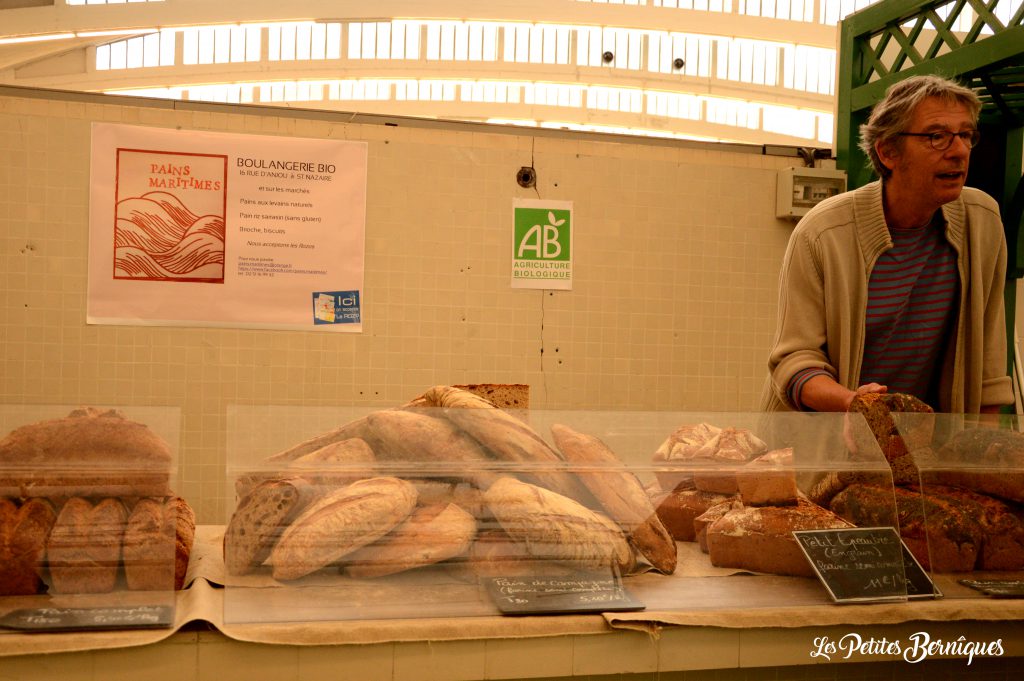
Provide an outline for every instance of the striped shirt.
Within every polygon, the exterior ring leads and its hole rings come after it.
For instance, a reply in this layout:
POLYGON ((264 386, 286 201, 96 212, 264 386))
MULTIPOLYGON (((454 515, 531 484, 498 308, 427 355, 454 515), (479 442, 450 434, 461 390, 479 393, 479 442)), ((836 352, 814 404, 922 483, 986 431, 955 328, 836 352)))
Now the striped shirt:
MULTIPOLYGON (((889 229, 894 246, 879 257, 871 273, 868 288, 864 358, 859 384, 878 383, 887 386, 889 391, 909 393, 928 403, 932 402, 933 379, 945 348, 945 339, 955 311, 959 284, 956 252, 945 238, 945 224, 940 218, 924 228, 908 230, 889 229)), ((788 392, 792 403, 802 409, 801 392, 807 381, 817 375, 831 375, 821 368, 809 368, 797 373, 789 383, 788 392)))

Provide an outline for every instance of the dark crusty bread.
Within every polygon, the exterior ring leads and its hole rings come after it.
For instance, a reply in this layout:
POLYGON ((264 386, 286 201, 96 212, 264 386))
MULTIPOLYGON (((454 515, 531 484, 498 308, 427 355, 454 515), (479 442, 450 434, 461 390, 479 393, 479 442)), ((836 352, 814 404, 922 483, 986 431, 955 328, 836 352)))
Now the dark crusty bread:
MULTIPOLYGON (((1002 501, 972 491, 950 487, 932 486, 925 489, 925 495, 929 498, 946 502, 968 517, 977 521, 982 531, 981 546, 976 567, 983 570, 1024 570, 1024 525, 1020 512, 1002 501)), ((928 522, 934 521, 929 517, 928 522)))
POLYGON ((57 515, 49 501, 37 498, 27 500, 20 506, 12 499, 0 498, 0 596, 39 594, 44 585, 41 576, 44 568, 46 544, 57 515))
MULTIPOLYGON (((855 396, 848 411, 862 414, 879 448, 892 469, 895 485, 919 483, 918 471, 913 459, 913 454, 930 444, 935 422, 931 417, 901 417, 900 414, 932 414, 933 410, 925 403, 913 396, 901 393, 868 393, 855 396)), ((858 452, 870 451, 870 443, 858 441, 868 436, 854 430, 853 441, 858 452)))
POLYGON ((482 384, 461 384, 452 386, 472 393, 485 399, 498 408, 507 409, 530 409, 530 386, 526 384, 506 384, 484 383, 482 384))
POLYGON ((275 544, 291 520, 297 516, 315 497, 315 488, 302 478, 291 477, 265 480, 254 487, 239 501, 226 529, 224 539, 224 558, 228 573, 232 575, 243 575, 252 571, 266 560, 275 544))
POLYGON ((195 518, 191 508, 181 497, 172 497, 168 499, 144 498, 137 502, 128 518, 123 545, 123 563, 128 588, 134 590, 179 590, 183 587, 195 532, 195 518))
POLYGON ((66 417, 22 426, 9 433, 0 443, 0 469, 6 472, 0 482, 0 495, 15 497, 110 496, 127 497, 169 494, 172 459, 168 444, 143 424, 129 419, 118 411, 86 408, 73 411, 66 417))
POLYGON ((673 538, 678 541, 695 541, 697 537, 694 520, 712 507, 735 498, 735 496, 703 491, 681 485, 670 492, 658 495, 654 499, 658 516, 673 538))
POLYGON ((740 507, 728 511, 707 528, 707 543, 709 556, 713 565, 775 574, 814 577, 813 570, 792 534, 793 530, 835 529, 851 527, 849 523, 835 514, 802 498, 797 505, 782 507, 740 507))
POLYGON ((708 508, 705 512, 694 518, 693 522, 695 535, 697 541, 702 552, 708 553, 707 532, 708 528, 716 521, 730 511, 734 509, 742 508, 742 504, 737 497, 731 497, 726 501, 722 502, 708 508))
POLYGON ((122 545, 127 519, 127 513, 122 501, 112 498, 103 499, 95 504, 85 498, 73 497, 64 504, 51 531, 47 547, 47 555, 53 591, 59 593, 104 593, 112 591, 116 584, 121 561, 122 545))
POLYGON ((904 542, 924 568, 938 572, 966 572, 974 569, 981 551, 984 532, 977 519, 964 512, 955 504, 943 499, 921 494, 917 488, 885 487, 856 483, 847 487, 832 499, 831 510, 858 526, 866 527, 885 526, 897 527, 904 542))
POLYGON ((577 475, 598 501, 608 516, 623 529, 630 544, 660 572, 670 574, 674 572, 677 560, 675 541, 660 519, 648 495, 634 473, 626 468, 620 458, 599 438, 575 430, 562 424, 553 424, 551 430, 556 445, 566 460, 575 466, 577 475))

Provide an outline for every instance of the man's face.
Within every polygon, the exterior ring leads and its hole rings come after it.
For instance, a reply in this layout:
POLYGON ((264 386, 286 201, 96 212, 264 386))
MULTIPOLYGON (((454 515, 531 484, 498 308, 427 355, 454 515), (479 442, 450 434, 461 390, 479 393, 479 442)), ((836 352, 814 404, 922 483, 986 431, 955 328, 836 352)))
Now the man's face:
MULTIPOLYGON (((936 208, 959 197, 966 178, 971 149, 960 138, 954 138, 950 147, 942 151, 935 150, 927 137, 904 136, 891 145, 881 145, 878 149, 881 160, 893 172, 887 182, 890 189, 897 191, 906 199, 936 208)), ((975 124, 967 107, 960 103, 931 97, 922 101, 916 108, 906 133, 926 133, 944 131, 956 133, 975 129, 975 124)))

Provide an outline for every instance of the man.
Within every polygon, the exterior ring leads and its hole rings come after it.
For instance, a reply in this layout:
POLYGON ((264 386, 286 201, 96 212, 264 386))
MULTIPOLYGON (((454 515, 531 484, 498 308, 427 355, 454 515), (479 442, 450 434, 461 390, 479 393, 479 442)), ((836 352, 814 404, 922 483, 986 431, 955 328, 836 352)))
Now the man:
POLYGON ((769 358, 770 374, 762 401, 762 410, 846 411, 856 393, 892 391, 913 394, 940 412, 989 413, 1015 401, 1007 371, 1003 292, 1006 267, 1006 245, 997 202, 979 190, 964 187, 971 150, 978 143, 977 120, 981 105, 974 92, 937 76, 915 76, 892 85, 861 129, 861 148, 867 153, 880 180, 820 203, 801 220, 791 236, 782 267, 777 332, 769 358))

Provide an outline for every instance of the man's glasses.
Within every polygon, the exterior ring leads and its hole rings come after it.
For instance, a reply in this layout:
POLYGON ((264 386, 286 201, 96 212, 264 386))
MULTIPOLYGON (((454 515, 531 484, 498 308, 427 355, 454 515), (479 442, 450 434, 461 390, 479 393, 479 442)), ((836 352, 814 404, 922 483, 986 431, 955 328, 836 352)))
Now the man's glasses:
POLYGON ((922 133, 902 132, 897 134, 900 136, 927 137, 932 148, 938 151, 944 151, 951 147, 954 138, 959 138, 964 145, 970 149, 975 147, 980 140, 980 132, 977 130, 970 130, 953 133, 949 131, 938 131, 927 133, 922 133))

